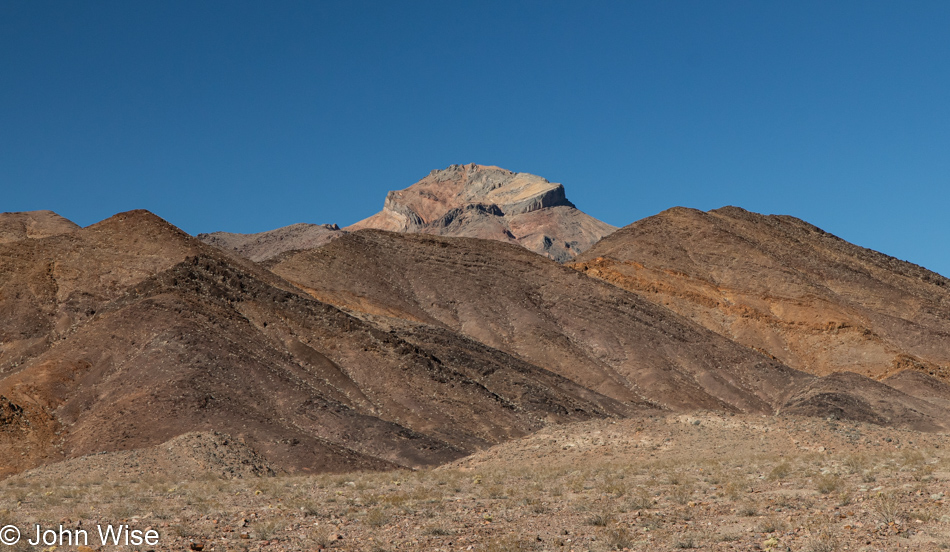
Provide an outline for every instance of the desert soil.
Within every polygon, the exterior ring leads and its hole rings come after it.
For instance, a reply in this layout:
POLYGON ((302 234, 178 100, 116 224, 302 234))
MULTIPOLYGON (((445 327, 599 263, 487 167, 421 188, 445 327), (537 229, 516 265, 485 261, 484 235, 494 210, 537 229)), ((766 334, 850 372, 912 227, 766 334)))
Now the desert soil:
MULTIPOLYGON (((950 489, 950 457, 946 436, 829 419, 696 413, 655 415, 623 420, 599 420, 551 427, 435 469, 330 475, 257 477, 240 470, 222 471, 219 461, 204 471, 193 453, 187 470, 161 471, 146 463, 139 470, 127 455, 109 454, 53 465, 15 476, 0 483, 0 522, 27 528, 34 525, 94 528, 97 524, 126 523, 137 529, 156 529, 162 535, 156 550, 202 549, 206 551, 351 550, 601 551, 612 550, 759 550, 825 552, 841 550, 941 550, 950 548, 950 513, 945 506, 950 489)), ((217 458, 220 454, 190 439, 179 443, 185 447, 202 447, 203 458, 217 458)))

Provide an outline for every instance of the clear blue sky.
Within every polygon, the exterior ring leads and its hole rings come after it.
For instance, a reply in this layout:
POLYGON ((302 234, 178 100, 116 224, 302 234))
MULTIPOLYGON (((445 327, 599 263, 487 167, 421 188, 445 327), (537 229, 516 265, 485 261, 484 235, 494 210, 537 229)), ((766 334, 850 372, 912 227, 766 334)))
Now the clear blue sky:
POLYGON ((405 188, 435 169, 458 163, 493 164, 565 183, 569 198, 591 215, 620 226, 677 205, 709 209, 731 204, 759 212, 795 215, 851 241, 950 275, 950 32, 950 2, 760 2, 430 2, 52 2, 0 0, 0 211, 52 209, 84 226, 128 208, 147 208, 191 233, 219 230, 253 233, 297 222, 350 224, 381 209, 386 190, 405 188))

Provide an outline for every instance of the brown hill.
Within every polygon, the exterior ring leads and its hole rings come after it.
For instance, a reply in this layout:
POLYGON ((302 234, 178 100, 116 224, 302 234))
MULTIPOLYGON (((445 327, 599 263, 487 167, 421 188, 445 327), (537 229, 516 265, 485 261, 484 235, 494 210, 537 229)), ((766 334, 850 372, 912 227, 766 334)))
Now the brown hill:
POLYGON ((651 404, 661 409, 772 413, 777 412, 833 417, 931 431, 950 429, 948 405, 932 397, 941 395, 934 379, 924 375, 915 389, 903 384, 902 391, 856 374, 815 377, 793 369, 694 324, 667 309, 511 245, 484 240, 401 234, 377 231, 358 231, 317 250, 287 253, 265 264, 318 299, 339 305, 364 318, 421 328, 417 335, 433 336, 436 327, 448 328, 557 373, 588 388, 634 405, 651 404))
POLYGON ((526 173, 516 173, 496 167, 471 164, 467 165, 453 165, 446 169, 433 171, 425 178, 405 190, 389 192, 382 211, 345 229, 347 230, 370 229, 489 239, 519 244, 535 252, 560 262, 567 261, 616 229, 581 212, 566 198, 563 186, 526 173))
POLYGON ((86 228, 44 239, 24 240, 0 245, 0 344, 0 375, 35 356, 66 336, 79 324, 94 315, 98 305, 121 296, 127 287, 183 261, 188 255, 195 254, 201 243, 146 211, 133 211, 120 214, 86 228))
POLYGON ((334 224, 313 224, 299 223, 269 231, 252 234, 241 234, 225 232, 198 234, 197 238, 201 241, 221 248, 257 262, 272 258, 285 251, 307 249, 319 247, 346 233, 334 224))
POLYGON ((0 213, 0 244, 28 238, 41 238, 68 233, 80 229, 78 225, 51 211, 45 210, 44 211, 14 212, 0 213))
POLYGON ((835 419, 845 419, 930 432, 950 430, 950 411, 943 405, 907 394, 893 387, 852 372, 838 372, 818 379, 805 386, 795 395, 791 397, 781 409, 781 414, 829 417, 835 419))
POLYGON ((3 245, 4 270, 0 272, 0 309, 12 313, 32 313, 6 323, 0 367, 0 448, 4 453, 0 473, 10 473, 59 459, 153 446, 191 431, 225 431, 245 441, 278 468, 293 470, 376 469, 437 463, 555 422, 623 415, 628 408, 559 377, 451 333, 401 337, 398 331, 384 331, 309 297, 254 264, 231 257, 188 236, 149 213, 133 211, 66 236, 3 245))
POLYGON ((559 374, 583 386, 622 401, 653 404, 665 408, 772 412, 799 386, 812 378, 731 342, 629 292, 587 277, 516 246, 491 241, 360 230, 316 250, 288 253, 266 263, 271 270, 309 292, 314 297, 366 315, 394 317, 453 330, 559 374))
POLYGON ((924 400, 944 408, 950 408, 950 384, 918 371, 910 370, 905 370, 882 381, 887 385, 907 394, 924 400))
POLYGON ((733 207, 706 212, 678 207, 632 224, 611 235, 577 258, 573 268, 635 292, 654 303, 663 305, 734 341, 768 354, 794 368, 817 374, 850 371, 880 379, 910 368, 947 380, 950 376, 950 280, 925 269, 849 243, 791 216, 763 216, 733 207))

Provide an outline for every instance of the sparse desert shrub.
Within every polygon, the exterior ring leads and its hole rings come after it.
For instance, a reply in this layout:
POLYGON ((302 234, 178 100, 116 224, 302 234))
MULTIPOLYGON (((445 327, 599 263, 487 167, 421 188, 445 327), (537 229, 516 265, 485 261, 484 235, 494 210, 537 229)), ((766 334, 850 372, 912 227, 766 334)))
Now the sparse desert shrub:
POLYGON ((862 473, 866 468, 868 462, 866 456, 856 454, 855 455, 851 455, 844 461, 844 465, 850 474, 862 473))
POLYGON ((687 534, 681 535, 676 538, 673 543, 673 548, 678 549, 694 549, 699 548, 699 542, 697 536, 692 534, 688 533, 687 534))
POLYGON ((774 466, 769 474, 768 479, 773 480, 783 479, 787 477, 791 474, 792 469, 791 465, 787 462, 782 462, 774 466))
POLYGON ((887 493, 880 493, 870 501, 869 508, 871 512, 881 523, 888 524, 892 522, 896 522, 903 517, 900 498, 897 494, 893 492, 887 493))
POLYGON ((625 495, 627 491, 626 484, 621 481, 614 480, 606 482, 603 487, 603 491, 605 494, 609 494, 619 498, 625 495))
POLYGON ((741 516, 752 517, 758 515, 758 510, 754 504, 750 503, 745 503, 737 509, 737 514, 741 516))
POLYGON ((616 527, 605 530, 603 539, 609 550, 621 550, 631 548, 633 545, 633 540, 628 530, 624 527, 616 527))
POLYGON ((826 475, 818 478, 816 482, 816 488, 819 493, 827 495, 839 489, 843 485, 840 477, 833 475, 826 475))
POLYGON ((494 499, 502 499, 507 498, 507 494, 505 489, 500 485, 490 485, 486 490, 489 498, 494 499))
POLYGON ((313 531, 310 535, 310 539, 316 547, 328 548, 334 543, 328 530, 326 529, 318 529, 313 531))
POLYGON ((431 526, 425 529, 424 534, 431 536, 450 536, 454 534, 454 532, 444 526, 440 524, 431 526))
POLYGON ((743 485, 734 481, 728 481, 723 488, 723 492, 726 496, 732 500, 737 500, 743 493, 743 485))
POLYGON ((643 510, 652 508, 654 501, 648 490, 644 487, 638 487, 631 495, 629 500, 627 503, 631 510, 643 510))
POLYGON ((926 465, 922 465, 915 469, 912 476, 914 480, 919 482, 931 480, 936 469, 934 465, 928 464, 926 465))
POLYGON ((785 522, 773 516, 768 516, 761 520, 757 526, 757 530, 762 533, 774 533, 784 531, 787 526, 785 522))
POLYGON ((837 552, 840 546, 837 538, 833 532, 829 529, 826 528, 819 531, 818 534, 811 538, 806 546, 805 550, 808 552, 837 552))
POLYGON ((601 512, 593 515, 587 518, 587 524, 590 525, 600 527, 606 527, 612 520, 612 515, 607 512, 601 512))
POLYGON ((257 537, 261 540, 269 540, 284 528, 284 523, 275 519, 271 519, 267 520, 259 521, 252 526, 257 537))
POLYGON ((376 528, 384 526, 390 522, 390 516, 386 511, 381 508, 374 508, 368 511, 364 519, 365 522, 368 526, 376 528))
POLYGON ((914 449, 905 449, 902 453, 902 463, 905 467, 914 468, 921 466, 925 463, 925 457, 921 451, 914 449))
POLYGON ((674 487, 670 494, 671 498, 678 504, 686 504, 692 496, 694 489, 693 484, 686 483, 674 487))

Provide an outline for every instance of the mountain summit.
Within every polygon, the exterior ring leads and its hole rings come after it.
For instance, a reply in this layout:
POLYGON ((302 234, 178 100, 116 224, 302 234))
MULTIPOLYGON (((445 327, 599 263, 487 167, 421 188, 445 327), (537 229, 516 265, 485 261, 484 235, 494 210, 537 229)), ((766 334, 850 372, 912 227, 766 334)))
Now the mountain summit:
POLYGON ((403 190, 389 192, 382 211, 347 228, 345 230, 377 229, 390 231, 481 238, 515 243, 560 262, 569 260, 617 229, 582 212, 567 199, 562 185, 531 174, 513 172, 498 167, 470 164, 450 166, 446 169, 433 171, 425 178, 403 190))

